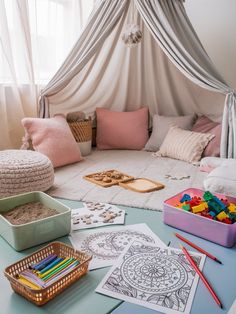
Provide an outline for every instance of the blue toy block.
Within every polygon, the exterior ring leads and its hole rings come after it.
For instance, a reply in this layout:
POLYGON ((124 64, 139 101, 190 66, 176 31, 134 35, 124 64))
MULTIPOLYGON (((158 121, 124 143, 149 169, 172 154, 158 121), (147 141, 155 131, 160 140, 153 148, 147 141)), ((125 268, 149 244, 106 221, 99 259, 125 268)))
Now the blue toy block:
POLYGON ((208 206, 210 210, 216 212, 214 213, 218 214, 224 210, 220 204, 213 199, 210 201, 208 201, 208 206))
POLYGON ((214 218, 217 214, 213 211, 210 211, 209 214, 210 215, 214 218))
POLYGON ((190 195, 188 194, 184 194, 180 200, 181 203, 183 203, 187 201, 190 201, 192 199, 190 195))
POLYGON ((216 203, 220 205, 222 210, 223 210, 227 207, 218 197, 214 196, 213 199, 216 203))

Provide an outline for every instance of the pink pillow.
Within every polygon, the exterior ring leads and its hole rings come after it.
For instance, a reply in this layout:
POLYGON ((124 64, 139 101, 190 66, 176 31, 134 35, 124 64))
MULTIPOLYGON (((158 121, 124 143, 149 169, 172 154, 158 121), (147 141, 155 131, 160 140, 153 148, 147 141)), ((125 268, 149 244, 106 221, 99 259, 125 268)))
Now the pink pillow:
POLYGON ((195 123, 192 128, 192 131, 204 133, 208 133, 216 135, 215 136, 209 143, 206 147, 203 153, 202 157, 204 157, 211 156, 216 157, 220 156, 220 151, 221 131, 221 124, 216 122, 214 122, 207 117, 205 116, 200 116, 195 123))
POLYGON ((39 152, 47 156, 52 162, 54 167, 58 167, 64 165, 76 162, 83 160, 82 159, 79 147, 74 138, 67 123, 64 115, 57 115, 52 118, 43 119, 39 118, 26 118, 22 119, 22 124, 24 128, 26 133, 31 139, 34 150, 39 152))
POLYGON ((133 112, 117 112, 111 111, 107 109, 101 108, 96 108, 97 122, 97 135, 96 140, 98 149, 126 149, 139 150, 143 149, 148 139, 148 108, 145 107, 133 112))

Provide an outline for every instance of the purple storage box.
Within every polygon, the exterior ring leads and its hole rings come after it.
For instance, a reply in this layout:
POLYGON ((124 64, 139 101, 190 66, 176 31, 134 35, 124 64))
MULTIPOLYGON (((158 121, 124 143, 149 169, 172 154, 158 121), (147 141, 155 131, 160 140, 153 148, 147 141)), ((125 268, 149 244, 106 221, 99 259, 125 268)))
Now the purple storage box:
MULTIPOLYGON (((179 202, 181 198, 184 194, 188 194, 191 196, 196 196, 203 197, 204 191, 194 188, 189 188, 164 201, 164 223, 177 228, 219 244, 228 247, 232 247, 236 242, 236 223, 232 224, 226 224, 218 221, 212 220, 202 216, 188 212, 180 208, 175 207, 179 202)), ((214 193, 217 197, 222 198, 227 198, 230 203, 236 204, 236 198, 231 197, 223 195, 224 194, 214 193)))

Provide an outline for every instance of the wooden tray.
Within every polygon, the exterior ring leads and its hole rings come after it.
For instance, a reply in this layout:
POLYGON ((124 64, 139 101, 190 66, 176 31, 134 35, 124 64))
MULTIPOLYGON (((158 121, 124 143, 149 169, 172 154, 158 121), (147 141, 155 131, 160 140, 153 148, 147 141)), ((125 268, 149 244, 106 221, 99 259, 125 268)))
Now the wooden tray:
POLYGON ((91 182, 101 186, 104 187, 110 187, 114 185, 116 185, 122 182, 126 182, 134 179, 134 177, 119 171, 112 169, 114 170, 107 170, 90 174, 87 175, 83 177, 85 179, 91 182), (105 179, 109 181, 110 182, 104 182, 103 180, 105 179))
POLYGON ((124 188, 137 192, 143 193, 150 192, 157 190, 163 189, 165 187, 162 183, 154 181, 144 178, 136 178, 127 182, 120 182, 119 185, 124 188))

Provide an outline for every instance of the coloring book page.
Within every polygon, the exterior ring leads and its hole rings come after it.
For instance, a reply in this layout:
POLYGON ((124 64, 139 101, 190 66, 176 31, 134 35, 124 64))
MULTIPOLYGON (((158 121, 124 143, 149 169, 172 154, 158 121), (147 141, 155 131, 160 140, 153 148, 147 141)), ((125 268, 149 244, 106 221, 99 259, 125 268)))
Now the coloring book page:
POLYGON ((140 240, 149 243, 156 244, 160 246, 166 246, 152 231, 146 224, 136 224, 127 226, 117 227, 105 228, 99 231, 93 229, 75 232, 72 232, 69 238, 74 248, 81 251, 84 251, 93 257, 89 265, 89 269, 95 269, 110 266, 114 264, 127 245, 135 240, 140 240))
POLYGON ((80 208, 72 209, 71 212, 71 230, 73 231, 90 228, 94 228, 109 225, 120 224, 124 224, 125 218, 125 210, 123 210, 114 205, 109 204, 105 203, 94 203, 91 202, 87 203, 83 203, 84 207, 80 208))
MULTIPOLYGON (((142 243, 139 241, 134 241, 127 247, 120 256, 117 262, 110 270, 103 279, 95 291, 109 296, 139 305, 164 313, 168 313, 175 314, 180 313, 185 314, 189 313, 191 308, 198 281, 198 276, 189 263, 181 250, 177 249, 142 243)), ((191 255, 201 270, 205 260, 205 256, 201 254, 190 252, 191 255)))

